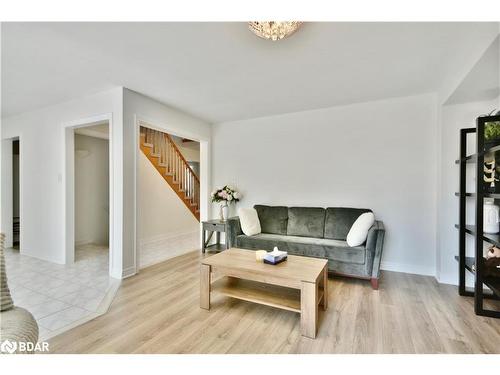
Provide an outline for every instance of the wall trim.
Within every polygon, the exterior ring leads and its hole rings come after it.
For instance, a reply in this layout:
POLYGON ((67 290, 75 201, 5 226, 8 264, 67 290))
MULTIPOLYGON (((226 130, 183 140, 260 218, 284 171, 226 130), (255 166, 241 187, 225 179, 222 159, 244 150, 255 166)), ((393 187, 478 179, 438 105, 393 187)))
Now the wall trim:
POLYGON ((121 279, 124 279, 135 275, 136 273, 136 269, 135 265, 124 269, 123 270, 121 275, 121 279))
POLYGON ((140 247, 145 246, 146 246, 160 242, 166 241, 174 239, 181 237, 197 235, 199 233, 199 229, 195 231, 185 232, 177 234, 167 233, 148 237, 148 238, 139 239, 139 243, 140 247))
POLYGON ((147 261, 142 264, 139 264, 139 268, 143 269, 148 267, 187 253, 200 250, 199 246, 195 245, 191 246, 184 243, 181 241, 197 239, 200 234, 198 230, 196 231, 192 231, 180 234, 162 234, 139 240, 140 244, 139 249, 142 259, 147 261), (174 243, 178 244, 173 248, 170 246, 174 243), (156 255, 151 256, 151 255, 156 253, 156 255))
POLYGON ((393 262, 381 261, 381 268, 382 270, 412 274, 422 275, 435 277, 436 271, 434 268, 424 266, 405 263, 393 262))
POLYGON ((81 246, 91 244, 92 241, 89 239, 83 239, 81 240, 75 240, 75 246, 81 246))

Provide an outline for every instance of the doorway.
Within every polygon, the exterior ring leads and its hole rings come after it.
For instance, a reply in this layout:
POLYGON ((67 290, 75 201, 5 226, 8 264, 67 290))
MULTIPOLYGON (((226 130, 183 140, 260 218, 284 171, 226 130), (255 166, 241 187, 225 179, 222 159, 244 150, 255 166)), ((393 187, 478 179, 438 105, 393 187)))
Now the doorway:
POLYGON ((2 144, 1 151, 1 162, 2 178, 0 179, 1 187, 1 226, 0 231, 5 234, 5 248, 14 248, 13 250, 18 253, 22 252, 23 237, 22 212, 23 208, 22 191, 22 138, 19 136, 1 140, 2 144))
POLYGON ((159 129, 144 121, 137 122, 139 132, 136 171, 137 192, 136 199, 136 237, 137 241, 136 254, 136 268, 141 269, 200 248, 200 222, 202 203, 202 198, 201 172, 202 168, 201 155, 202 145, 200 141, 190 137, 181 136, 165 129, 159 129))
POLYGON ((12 142, 12 235, 12 247, 17 250, 21 249, 20 248, 20 232, 21 228, 20 223, 20 143, 19 139, 14 139, 12 142))
POLYGON ((105 122, 80 127, 74 130, 74 195, 75 233, 74 244, 75 252, 74 256, 75 262, 84 261, 90 261, 97 268, 108 269, 109 249, 109 225, 110 221, 109 198, 110 193, 109 162, 109 122, 105 122))
MULTIPOLYGON (((77 120, 64 124, 65 132, 65 164, 63 180, 65 187, 65 202, 64 215, 65 219, 64 264, 72 264, 90 256, 92 252, 99 256, 100 261, 91 261, 99 264, 99 268, 107 267, 105 275, 117 279, 121 279, 121 266, 113 257, 120 256, 119 241, 114 225, 120 221, 116 216, 113 187, 116 177, 114 173, 116 160, 113 156, 114 147, 112 114, 104 114, 88 118, 77 120), (90 251, 78 251, 81 246, 86 246, 90 251), (95 249, 92 245, 96 245, 100 249, 95 249)), ((90 263, 88 259, 82 263, 90 263)))

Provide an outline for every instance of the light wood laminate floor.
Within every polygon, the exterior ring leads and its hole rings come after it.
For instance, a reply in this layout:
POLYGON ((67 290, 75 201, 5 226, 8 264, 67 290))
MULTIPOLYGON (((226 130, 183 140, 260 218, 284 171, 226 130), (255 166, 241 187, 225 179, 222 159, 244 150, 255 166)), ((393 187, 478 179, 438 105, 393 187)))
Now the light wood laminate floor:
POLYGON ((340 278, 329 278, 329 309, 319 312, 319 328, 316 340, 300 336, 300 314, 219 296, 213 296, 211 311, 199 308, 199 269, 202 256, 199 252, 193 252, 145 269, 135 276, 124 280, 108 313, 50 340, 50 352, 55 353, 500 353, 500 320, 475 316, 473 312, 472 298, 459 297, 455 286, 438 284, 434 278, 393 272, 384 272, 378 291, 373 291, 368 281, 340 278))

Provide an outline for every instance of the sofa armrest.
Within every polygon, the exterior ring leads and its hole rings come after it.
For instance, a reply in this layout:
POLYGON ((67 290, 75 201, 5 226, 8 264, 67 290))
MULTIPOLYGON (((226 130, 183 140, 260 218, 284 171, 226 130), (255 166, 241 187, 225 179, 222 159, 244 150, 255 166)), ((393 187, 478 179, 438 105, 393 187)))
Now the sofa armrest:
POLYGON ((367 238, 366 250, 371 252, 371 256, 373 263, 371 273, 371 278, 378 279, 380 275, 380 267, 382 255, 384 239, 385 235, 385 228, 382 221, 376 221, 373 225, 369 230, 367 238))
POLYGON ((242 230, 241 229, 240 220, 238 216, 228 218, 227 222, 227 226, 226 241, 228 241, 229 247, 236 247, 237 244, 236 241, 237 236, 243 234, 242 230))

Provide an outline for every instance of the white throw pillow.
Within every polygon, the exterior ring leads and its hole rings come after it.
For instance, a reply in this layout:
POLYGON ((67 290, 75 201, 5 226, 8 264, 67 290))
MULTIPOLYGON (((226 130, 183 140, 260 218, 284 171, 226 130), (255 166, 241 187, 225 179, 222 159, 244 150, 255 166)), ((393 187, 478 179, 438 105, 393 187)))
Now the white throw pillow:
POLYGON ((351 247, 362 245, 366 241, 369 229, 374 224, 375 220, 374 214, 372 212, 368 212, 360 215, 356 220, 352 226, 347 236, 347 244, 351 247))
POLYGON ((257 212, 254 208, 240 208, 238 212, 240 220, 241 228, 244 234, 248 236, 252 236, 261 233, 261 229, 260 222, 258 217, 257 212))

